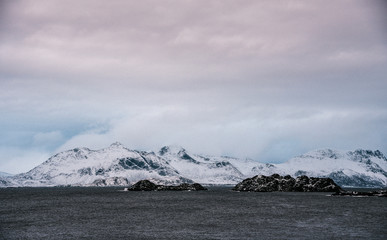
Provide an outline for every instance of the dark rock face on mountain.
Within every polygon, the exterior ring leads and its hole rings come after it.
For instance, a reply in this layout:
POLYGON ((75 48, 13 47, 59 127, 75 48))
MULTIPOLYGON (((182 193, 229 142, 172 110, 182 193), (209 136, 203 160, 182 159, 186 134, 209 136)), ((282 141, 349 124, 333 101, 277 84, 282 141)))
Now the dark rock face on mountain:
POLYGON ((333 193, 332 196, 344 196, 361 197, 367 197, 372 196, 383 197, 387 197, 387 190, 383 190, 379 191, 374 191, 366 192, 348 191, 341 191, 333 193))
POLYGON ((96 180, 90 185, 95 186, 125 186, 129 184, 129 182, 127 178, 121 177, 111 177, 113 178, 99 179, 96 180))
POLYGON ((4 186, 7 186, 9 184, 8 181, 7 182, 4 178, 3 180, 0 176, 0 184, 4 186))
POLYGON ((341 189, 332 179, 328 178, 316 178, 312 177, 310 178, 304 175, 296 178, 291 177, 290 175, 282 176, 278 174, 274 174, 270 176, 258 175, 252 178, 248 178, 237 184, 232 190, 237 191, 269 192, 277 191, 290 192, 337 192, 341 190, 341 189))
POLYGON ((192 184, 184 183, 177 186, 172 186, 158 185, 148 180, 141 180, 136 183, 129 188, 128 187, 128 191, 193 191, 208 190, 208 189, 197 183, 192 184))

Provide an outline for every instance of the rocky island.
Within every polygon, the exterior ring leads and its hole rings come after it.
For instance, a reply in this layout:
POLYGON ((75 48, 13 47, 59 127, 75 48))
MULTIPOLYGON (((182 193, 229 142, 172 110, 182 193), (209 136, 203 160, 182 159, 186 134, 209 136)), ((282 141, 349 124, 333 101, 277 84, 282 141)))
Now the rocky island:
POLYGON ((305 175, 294 178, 289 175, 283 176, 278 175, 280 174, 274 174, 270 176, 258 175, 254 177, 246 179, 236 185, 232 190, 237 191, 260 192, 271 192, 275 191, 290 192, 337 192, 342 191, 341 187, 336 184, 332 179, 328 178, 307 177, 305 175))
POLYGON ((185 183, 175 186, 158 185, 148 180, 141 180, 136 183, 127 189, 129 191, 197 191, 208 190, 208 189, 197 183, 190 184, 186 183, 185 183))

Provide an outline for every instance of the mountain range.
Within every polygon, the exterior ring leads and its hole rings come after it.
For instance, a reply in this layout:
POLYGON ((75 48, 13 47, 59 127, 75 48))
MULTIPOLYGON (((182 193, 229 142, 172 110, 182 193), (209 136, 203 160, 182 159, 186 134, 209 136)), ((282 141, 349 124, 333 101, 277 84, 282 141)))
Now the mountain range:
POLYGON ((277 164, 261 163, 251 160, 220 156, 212 156, 193 154, 178 146, 166 146, 155 152, 138 151, 129 149, 119 143, 114 143, 108 147, 97 151, 86 148, 77 148, 56 154, 38 166, 27 172, 11 176, 1 174, 0 179, 0 187, 73 186, 126 186, 143 179, 147 179, 159 184, 170 184, 191 183, 195 182, 208 185, 215 184, 235 184, 248 177, 252 177, 256 175, 270 175, 276 173, 283 175, 290 175, 294 177, 305 175, 312 177, 329 177, 342 187, 387 187, 387 158, 379 151, 363 150, 359 149, 354 151, 343 151, 328 149, 315 150, 293 158, 286 162, 277 164))

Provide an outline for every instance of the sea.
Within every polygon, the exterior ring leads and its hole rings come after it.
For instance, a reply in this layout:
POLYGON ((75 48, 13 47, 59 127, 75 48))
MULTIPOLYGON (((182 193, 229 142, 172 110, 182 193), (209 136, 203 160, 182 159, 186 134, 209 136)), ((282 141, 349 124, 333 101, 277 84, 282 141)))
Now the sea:
POLYGON ((145 239, 274 239, 387 239, 387 197, 332 197, 329 193, 257 192, 232 192, 230 187, 209 187, 209 191, 155 192, 129 192, 117 187, 62 187, 40 188, 0 188, 0 239, 128 239, 132 240, 145 239))

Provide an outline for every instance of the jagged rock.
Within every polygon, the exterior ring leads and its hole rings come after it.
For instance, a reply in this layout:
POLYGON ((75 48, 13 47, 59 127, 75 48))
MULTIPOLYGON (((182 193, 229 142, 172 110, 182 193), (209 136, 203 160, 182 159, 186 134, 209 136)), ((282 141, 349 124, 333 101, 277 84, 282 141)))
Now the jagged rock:
POLYGON ((157 185, 152 182, 148 180, 140 180, 129 188, 127 189, 130 191, 153 191, 157 190, 158 185, 157 185))
POLYGON ((332 179, 328 178, 316 178, 312 177, 310 178, 304 175, 296 178, 291 177, 290 175, 282 176, 278 174, 274 174, 270 176, 258 175, 252 178, 248 178, 237 184, 232 190, 237 191, 243 191, 266 192, 280 191, 287 192, 337 192, 342 190, 332 179))
POLYGON ((366 192, 348 191, 341 191, 333 193, 332 196, 346 196, 361 197, 374 196, 383 197, 387 197, 387 190, 382 190, 380 191, 374 191, 366 192))
POLYGON ((193 191, 208 190, 208 189, 197 183, 190 184, 186 183, 181 184, 177 186, 172 186, 158 185, 148 180, 141 180, 136 183, 129 188, 128 187, 128 191, 193 191))

